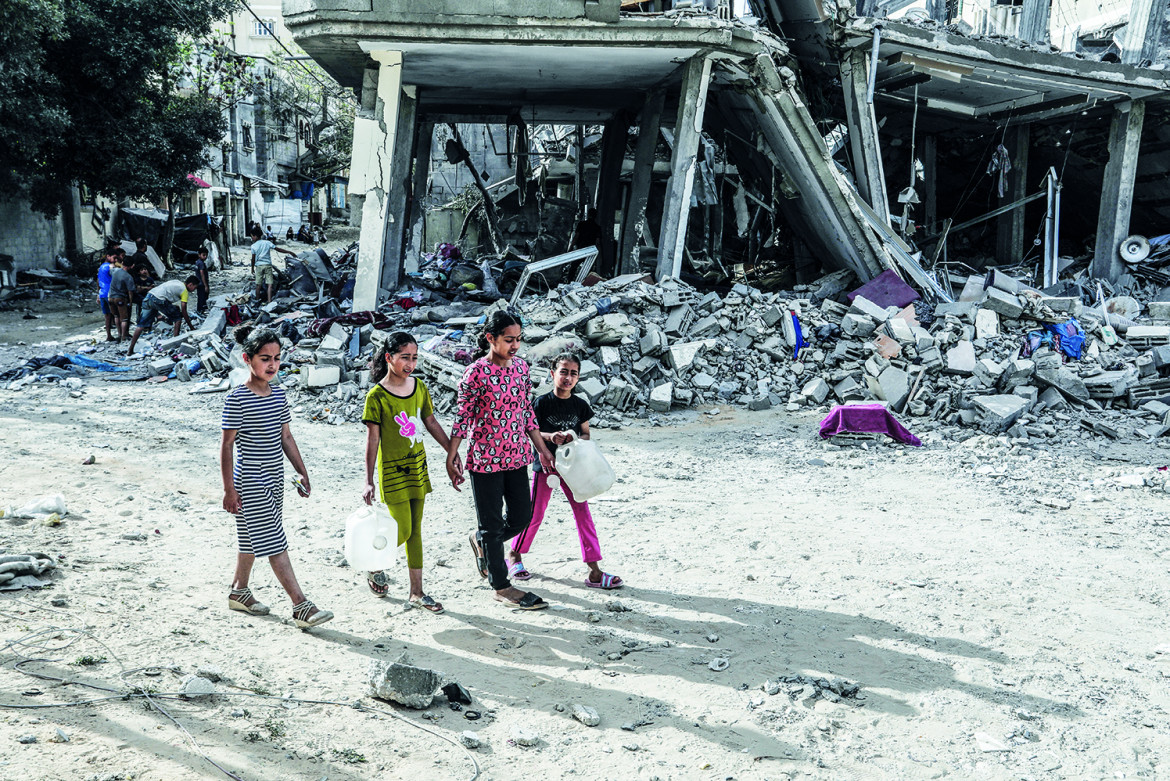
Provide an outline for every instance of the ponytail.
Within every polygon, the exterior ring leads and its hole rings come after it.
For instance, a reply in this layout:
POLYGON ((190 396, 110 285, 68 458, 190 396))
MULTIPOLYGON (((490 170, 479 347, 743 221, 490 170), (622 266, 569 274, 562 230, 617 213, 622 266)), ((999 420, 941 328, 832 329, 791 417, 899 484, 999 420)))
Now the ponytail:
POLYGON ((417 343, 414 337, 407 332, 399 331, 391 334, 381 348, 375 351, 371 364, 371 384, 380 382, 388 373, 388 363, 386 358, 387 354, 393 355, 400 351, 405 346, 417 343))
POLYGON ((488 333, 494 337, 499 335, 510 326, 522 326, 521 321, 519 317, 505 310, 501 309, 493 312, 486 320, 477 338, 477 344, 479 351, 475 358, 481 358, 489 353, 491 346, 487 338, 488 333))
POLYGON ((241 346, 244 353, 250 357, 255 355, 265 346, 272 343, 280 344, 280 335, 271 329, 267 328, 247 326, 240 326, 233 331, 233 336, 236 342, 241 346))

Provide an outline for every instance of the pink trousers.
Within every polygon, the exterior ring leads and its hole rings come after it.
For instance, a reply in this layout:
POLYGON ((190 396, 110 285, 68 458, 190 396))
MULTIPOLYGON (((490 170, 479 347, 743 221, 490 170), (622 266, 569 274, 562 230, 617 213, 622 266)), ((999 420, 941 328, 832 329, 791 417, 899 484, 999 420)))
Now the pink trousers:
MULTIPOLYGON (((527 527, 512 540, 512 551, 523 555, 528 552, 542 522, 552 494, 552 488, 548 483, 548 473, 542 471, 534 473, 532 497, 532 517, 527 527)), ((594 523, 587 503, 576 501, 567 485, 561 480, 560 485, 570 504, 576 522, 581 547, 582 559, 586 564, 602 560, 599 542, 594 523)))

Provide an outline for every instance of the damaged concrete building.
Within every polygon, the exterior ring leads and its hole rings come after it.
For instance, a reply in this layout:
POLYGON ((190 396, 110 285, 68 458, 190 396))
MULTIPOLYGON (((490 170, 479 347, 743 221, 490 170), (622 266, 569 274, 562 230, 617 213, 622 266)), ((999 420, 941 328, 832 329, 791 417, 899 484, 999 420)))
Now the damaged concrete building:
MULTIPOLYGON (((554 169, 532 143, 543 127, 602 127, 592 179, 585 187, 580 147, 569 207, 576 216, 593 206, 600 235, 595 270, 603 277, 646 271, 660 278, 716 268, 731 281, 756 268, 779 269, 777 287, 806 282, 835 269, 849 269, 862 283, 891 268, 935 302, 953 299, 952 281, 985 264, 1012 267, 1039 288, 1053 285, 1061 269, 1081 257, 1093 276, 1117 280, 1125 271, 1117 250, 1136 220, 1145 231, 1158 232, 1156 209, 1133 215, 1142 122, 1168 92, 1161 71, 1079 57, 1002 36, 963 34, 946 20, 947 7, 923 21, 891 21, 814 0, 754 0, 738 15, 725 3, 673 3, 608 0, 284 0, 284 21, 301 47, 362 100, 355 128, 350 193, 361 198, 361 243, 353 310, 368 310, 397 288, 422 255, 427 184, 436 126, 486 122, 508 126, 513 201, 548 205, 559 198, 554 169)), ((488 194, 482 209, 491 235, 498 236, 496 205, 488 194)), ((559 249, 519 255, 530 260, 568 250, 568 235, 559 249)), ((863 11, 880 16, 885 11, 869 3, 863 11)), ((496 239, 486 251, 506 252, 496 239)))

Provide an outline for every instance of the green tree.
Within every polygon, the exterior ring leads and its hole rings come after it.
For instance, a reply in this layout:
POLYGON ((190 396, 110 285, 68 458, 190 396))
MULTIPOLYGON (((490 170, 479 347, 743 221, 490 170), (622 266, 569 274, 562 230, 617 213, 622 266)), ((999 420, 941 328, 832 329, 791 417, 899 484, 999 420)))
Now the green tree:
POLYGON ((174 197, 191 188, 187 176, 207 164, 207 145, 219 142, 225 131, 221 95, 209 88, 201 88, 189 79, 191 41, 210 37, 214 22, 229 15, 239 3, 235 0, 0 0, 0 191, 28 199, 33 208, 49 216, 57 214, 68 185, 85 185, 93 192, 115 199, 174 197))
POLYGON ((274 50, 270 77, 265 88, 256 90, 259 102, 277 123, 298 128, 298 136, 307 149, 298 160, 298 173, 307 178, 319 180, 349 166, 351 158, 354 121, 357 105, 355 98, 314 62, 302 60, 290 61, 281 56, 283 52, 274 50))

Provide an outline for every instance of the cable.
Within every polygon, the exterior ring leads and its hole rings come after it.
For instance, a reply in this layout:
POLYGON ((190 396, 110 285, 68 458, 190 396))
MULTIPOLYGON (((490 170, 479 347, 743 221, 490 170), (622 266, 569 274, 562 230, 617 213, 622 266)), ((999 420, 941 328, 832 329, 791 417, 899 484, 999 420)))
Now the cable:
MULTIPOLYGON (((126 680, 127 676, 146 671, 173 671, 170 667, 146 666, 127 670, 121 659, 104 642, 86 630, 54 626, 25 635, 0 647, 0 654, 11 649, 21 660, 12 665, 15 671, 37 679, 109 692, 112 695, 73 702, 26 704, 0 703, 0 708, 16 710, 31 710, 92 705, 117 700, 127 701, 142 699, 173 723, 185 736, 200 756, 234 781, 243 781, 240 776, 225 768, 207 755, 184 726, 159 704, 157 700, 185 701, 182 692, 151 692, 126 680), (58 653, 69 648, 85 637, 99 644, 122 668, 118 677, 126 690, 24 670, 23 665, 34 662, 57 662, 61 660, 28 656, 19 649, 27 649, 39 653, 58 653), (59 645, 51 645, 40 639, 47 636, 50 641, 63 634, 73 634, 72 638, 59 645)), ((268 695, 250 692, 216 692, 216 696, 243 697, 309 704, 339 706, 388 716, 461 749, 473 767, 473 772, 467 781, 477 781, 481 771, 475 756, 457 740, 390 710, 364 705, 358 701, 348 702, 268 695)))

